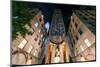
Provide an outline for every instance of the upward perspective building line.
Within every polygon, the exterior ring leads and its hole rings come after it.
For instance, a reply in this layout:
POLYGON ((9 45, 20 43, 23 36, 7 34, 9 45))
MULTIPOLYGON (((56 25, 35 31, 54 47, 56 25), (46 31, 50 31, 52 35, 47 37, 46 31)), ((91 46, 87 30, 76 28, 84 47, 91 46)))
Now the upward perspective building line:
POLYGON ((54 12, 51 24, 51 28, 49 34, 49 41, 46 54, 46 58, 45 61, 46 59, 45 63, 58 63, 69 62, 69 53, 68 48, 69 50, 68 45, 66 38, 65 29, 63 19, 61 13, 62 12, 58 9, 57 8, 54 12))
POLYGON ((91 61, 96 60, 96 53, 95 55, 96 51, 95 49, 96 47, 96 43, 95 39, 96 31, 96 14, 95 9, 93 10, 74 10, 72 14, 69 26, 68 32, 68 36, 70 40, 69 41, 73 49, 69 49, 75 54, 72 56, 73 61, 75 62, 80 61, 78 62, 83 61, 91 61))
POLYGON ((32 14, 33 15, 34 15, 32 19, 30 20, 29 25, 27 23, 24 27, 29 31, 25 34, 25 37, 24 37, 19 33, 21 32, 16 33, 18 34, 15 40, 12 40, 12 47, 11 45, 12 53, 12 64, 19 65, 39 64, 43 64, 58 63, 71 62, 92 61, 96 60, 96 38, 95 40, 96 32, 96 17, 95 19, 96 14, 95 10, 74 10, 71 16, 70 17, 70 21, 68 29, 68 33, 66 30, 65 26, 67 25, 65 23, 64 25, 63 17, 60 9, 55 9, 53 14, 51 23, 49 32, 49 36, 47 31, 48 30, 46 30, 44 21, 44 17, 42 13, 39 9, 33 9, 32 14), (66 35, 66 31, 67 33, 66 35))

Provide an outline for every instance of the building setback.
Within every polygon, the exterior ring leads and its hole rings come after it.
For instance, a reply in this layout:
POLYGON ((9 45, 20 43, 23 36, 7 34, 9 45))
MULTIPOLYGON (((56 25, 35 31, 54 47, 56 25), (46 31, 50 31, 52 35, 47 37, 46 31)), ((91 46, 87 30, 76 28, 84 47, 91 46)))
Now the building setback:
POLYGON ((96 37, 95 39, 96 33, 96 14, 95 9, 91 10, 74 10, 72 14, 70 24, 69 23, 68 36, 69 36, 72 47, 72 51, 74 54, 72 57, 73 61, 76 61, 74 62, 79 61, 89 61, 96 60, 96 55, 95 57, 96 53, 95 49, 96 47, 96 39, 95 41, 96 37))
POLYGON ((12 47, 11 45, 12 49, 12 64, 18 65, 33 64, 40 64, 42 60, 43 56, 42 58, 43 54, 45 44, 44 46, 44 44, 45 34, 46 36, 45 32, 46 33, 44 30, 44 19, 42 14, 40 10, 39 9, 36 9, 32 10, 33 17, 30 21, 30 25, 26 24, 25 27, 28 31, 25 36, 26 37, 22 37, 22 36, 18 31, 18 35, 16 39, 14 40, 12 40, 12 47))

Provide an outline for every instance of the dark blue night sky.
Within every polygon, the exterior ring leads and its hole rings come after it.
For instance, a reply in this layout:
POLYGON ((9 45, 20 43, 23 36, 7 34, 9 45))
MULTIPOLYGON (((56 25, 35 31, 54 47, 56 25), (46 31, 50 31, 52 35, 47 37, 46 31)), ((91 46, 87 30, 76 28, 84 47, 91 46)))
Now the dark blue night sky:
MULTIPOLYGON (((72 11, 72 10, 77 9, 87 9, 88 8, 89 10, 90 6, 80 5, 74 5, 66 4, 62 4, 48 3, 34 2, 27 2, 28 5, 32 8, 39 8, 41 10, 45 17, 45 22, 49 21, 50 22, 52 18, 52 16, 54 9, 61 9, 63 16, 64 19, 66 16, 67 19, 70 15, 71 17, 72 11)), ((64 21, 65 21, 66 20, 64 20, 64 21)))
MULTIPOLYGON (((74 5, 66 4, 62 4, 48 3, 35 2, 31 2, 27 4, 32 8, 36 7, 35 8, 37 7, 38 8, 42 11, 43 15, 44 13, 45 24, 47 22, 51 23, 52 19, 52 17, 54 9, 61 9, 63 17, 64 23, 66 28, 66 32, 68 30, 70 19, 71 14, 72 16, 72 10, 79 9, 91 9, 91 7, 87 5, 88 6, 84 5, 74 5)), ((93 7, 93 6, 92 5, 92 7, 93 7)))
MULTIPOLYGON (((66 26, 65 25, 66 29, 67 29, 69 25, 70 17, 72 13, 72 10, 77 9, 91 9, 90 4, 89 6, 87 5, 88 6, 84 5, 77 5, 67 4, 63 4, 49 3, 35 2, 22 2, 23 3, 24 3, 30 7, 28 8, 34 9, 35 8, 39 8, 42 12, 44 16, 45 24, 47 22, 51 23, 52 19, 52 17, 54 9, 61 9, 63 17, 64 23, 66 26)), ((19 1, 20 3, 21 3, 21 1, 19 1)), ((92 7, 93 7, 93 6, 92 5, 92 7)))

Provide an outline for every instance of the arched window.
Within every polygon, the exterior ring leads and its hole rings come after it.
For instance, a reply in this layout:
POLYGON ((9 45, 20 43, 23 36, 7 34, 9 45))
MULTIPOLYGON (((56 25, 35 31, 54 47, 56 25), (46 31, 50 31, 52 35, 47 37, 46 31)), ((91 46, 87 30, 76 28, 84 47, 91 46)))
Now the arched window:
POLYGON ((17 54, 16 52, 13 56, 12 54, 12 64, 25 64, 26 62, 26 58, 24 53, 17 52, 17 54))

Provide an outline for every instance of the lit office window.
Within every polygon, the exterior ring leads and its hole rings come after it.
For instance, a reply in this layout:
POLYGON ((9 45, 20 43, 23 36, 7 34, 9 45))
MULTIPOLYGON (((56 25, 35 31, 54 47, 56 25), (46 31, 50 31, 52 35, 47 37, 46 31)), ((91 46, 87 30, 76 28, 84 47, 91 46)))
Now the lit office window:
POLYGON ((33 55, 37 57, 38 57, 38 50, 36 48, 33 55))
POLYGON ((31 51, 33 47, 31 45, 28 50, 28 53, 30 53, 30 51, 31 51))
POLYGON ((84 40, 84 41, 88 47, 92 45, 91 44, 87 38, 84 40))
POLYGON ((44 15, 41 15, 42 20, 44 17, 44 15))
POLYGON ((43 36, 43 34, 41 34, 41 39, 43 36))
POLYGON ((42 30, 39 30, 39 34, 41 31, 42 30))
POLYGON ((84 51, 84 47, 83 49, 82 45, 80 45, 81 50, 84 51))
POLYGON ((23 40, 22 41, 18 46, 18 47, 22 49, 25 45, 27 42, 25 39, 23 40))
POLYGON ((44 42, 44 37, 43 40, 44 42))
POLYGON ((36 22, 35 25, 35 27, 38 27, 38 22, 36 22))

